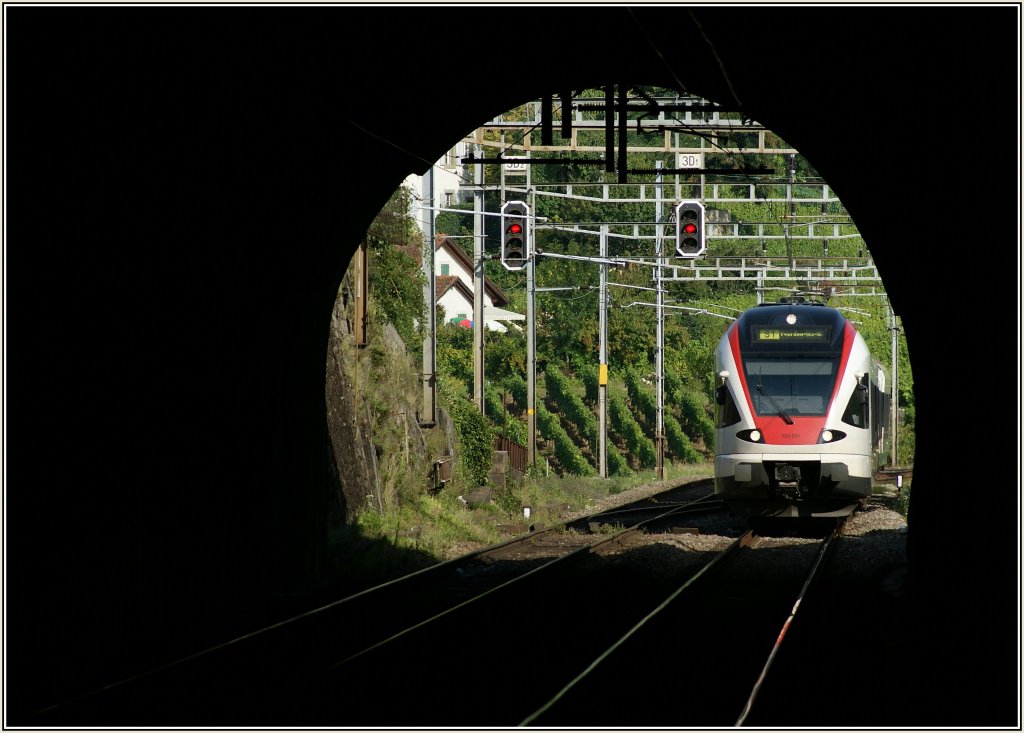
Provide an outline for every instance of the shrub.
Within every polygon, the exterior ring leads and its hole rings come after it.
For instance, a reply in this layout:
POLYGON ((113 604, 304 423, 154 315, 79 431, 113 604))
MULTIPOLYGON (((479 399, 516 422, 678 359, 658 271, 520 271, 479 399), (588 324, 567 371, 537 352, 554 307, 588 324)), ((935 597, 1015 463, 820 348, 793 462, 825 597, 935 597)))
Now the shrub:
POLYGON ((708 416, 701 398, 691 392, 682 391, 676 394, 682 422, 690 436, 700 436, 707 450, 711 450, 714 444, 715 429, 712 421, 708 416))
POLYGON ((561 425, 557 416, 538 403, 536 415, 538 431, 546 438, 553 441, 555 446, 555 455, 565 471, 577 475, 589 476, 595 473, 594 468, 586 459, 561 425))
MULTIPOLYGON (((550 396, 554 399, 568 419, 573 421, 580 433, 588 443, 596 461, 600 460, 598 456, 600 442, 599 425, 592 409, 578 396, 573 388, 573 381, 565 375, 554 364, 549 364, 545 374, 545 385, 550 396)), ((609 442, 606 446, 606 455, 609 475, 628 475, 633 473, 626 460, 616 446, 609 442)))
POLYGON ((438 380, 438 393, 452 418, 456 430, 459 459, 458 465, 466 479, 474 485, 485 485, 492 461, 493 439, 491 423, 479 411, 459 387, 459 383, 442 376, 438 380))
POLYGON ((502 396, 497 387, 487 383, 485 390, 486 413, 494 424, 494 431, 496 435, 505 436, 522 445, 526 445, 528 440, 526 423, 509 414, 505 407, 502 396))
POLYGON ((625 440, 628 450, 636 460, 641 468, 652 468, 656 463, 657 457, 653 442, 646 436, 627 405, 623 394, 612 390, 608 390, 608 401, 610 422, 615 431, 625 440))
POLYGON ((522 411, 527 410, 528 394, 528 385, 526 379, 518 374, 513 374, 505 377, 501 382, 501 386, 508 390, 512 398, 515 405, 522 411))
MULTIPOLYGON (((679 423, 667 408, 663 406, 662 416, 665 436, 668 449, 679 459, 688 463, 695 463, 703 460, 703 456, 694 447, 690 439, 683 430, 679 423)), ((641 379, 638 371, 634 369, 628 369, 625 373, 625 381, 630 400, 641 412, 650 425, 654 426, 657 422, 657 401, 654 392, 646 388, 641 379)))
POLYGON ((580 433, 588 442, 592 448, 597 445, 598 431, 598 424, 593 412, 573 390, 571 382, 554 363, 549 363, 545 372, 545 385, 548 396, 552 398, 566 418, 575 424, 580 433))

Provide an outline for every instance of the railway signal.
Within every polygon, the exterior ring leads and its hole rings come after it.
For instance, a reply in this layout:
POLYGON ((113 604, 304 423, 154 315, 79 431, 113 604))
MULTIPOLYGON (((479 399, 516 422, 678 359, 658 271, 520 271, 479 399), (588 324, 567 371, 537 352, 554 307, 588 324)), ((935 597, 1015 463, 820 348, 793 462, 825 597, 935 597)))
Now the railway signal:
POLYGON ((519 270, 526 266, 530 255, 529 239, 530 235, 529 218, 529 208, 527 204, 521 201, 509 201, 502 206, 501 213, 502 240, 501 247, 501 261, 507 270, 519 270))
POLYGON ((682 258, 696 258, 702 256, 706 252, 705 223, 705 210, 703 204, 697 201, 682 201, 676 207, 676 247, 677 255, 682 258))

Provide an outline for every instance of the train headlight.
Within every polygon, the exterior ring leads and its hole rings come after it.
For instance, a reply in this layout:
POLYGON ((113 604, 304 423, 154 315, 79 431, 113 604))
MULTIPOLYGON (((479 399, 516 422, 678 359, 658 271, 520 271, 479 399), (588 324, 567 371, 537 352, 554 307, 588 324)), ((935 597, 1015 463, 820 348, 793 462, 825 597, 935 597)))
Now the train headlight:
POLYGON ((735 436, 741 440, 756 443, 763 443, 763 436, 759 429, 740 430, 735 436))
POLYGON ((819 435, 818 443, 821 444, 836 442, 846 437, 846 433, 842 431, 831 429, 823 429, 819 435))

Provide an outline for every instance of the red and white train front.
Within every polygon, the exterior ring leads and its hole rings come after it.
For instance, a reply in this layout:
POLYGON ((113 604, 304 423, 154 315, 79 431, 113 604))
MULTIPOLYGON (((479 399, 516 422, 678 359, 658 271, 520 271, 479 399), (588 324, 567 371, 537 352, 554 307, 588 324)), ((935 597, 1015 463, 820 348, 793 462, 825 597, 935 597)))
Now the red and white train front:
POLYGON ((761 304, 743 313, 722 338, 716 352, 716 413, 715 490, 731 508, 753 515, 798 517, 846 515, 871 493, 879 438, 877 393, 884 393, 883 375, 861 335, 838 310, 816 303, 761 304))

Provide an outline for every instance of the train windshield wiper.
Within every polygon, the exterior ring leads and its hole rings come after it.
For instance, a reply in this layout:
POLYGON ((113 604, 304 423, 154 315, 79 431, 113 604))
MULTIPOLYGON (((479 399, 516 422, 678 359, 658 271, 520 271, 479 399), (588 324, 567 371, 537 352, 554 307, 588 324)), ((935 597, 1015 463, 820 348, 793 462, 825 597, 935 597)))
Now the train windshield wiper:
POLYGON ((790 425, 795 424, 793 420, 779 404, 763 387, 760 383, 756 385, 756 389, 771 402, 785 422, 785 423, 790 425))

